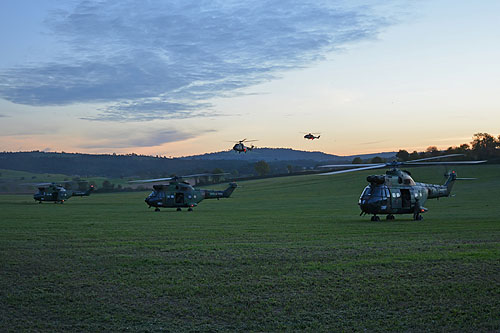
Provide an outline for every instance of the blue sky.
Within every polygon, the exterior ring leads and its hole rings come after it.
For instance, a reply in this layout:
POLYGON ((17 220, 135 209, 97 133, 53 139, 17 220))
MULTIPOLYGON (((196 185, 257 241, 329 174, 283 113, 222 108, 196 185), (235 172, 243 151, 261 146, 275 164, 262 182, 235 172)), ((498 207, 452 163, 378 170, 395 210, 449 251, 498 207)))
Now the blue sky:
POLYGON ((232 144, 225 142, 246 137, 260 140, 259 146, 320 150, 340 155, 401 149, 424 149, 431 144, 442 148, 467 142, 475 132, 500 133, 499 90, 500 27, 496 15, 500 9, 498 1, 461 2, 451 1, 385 1, 382 6, 376 1, 92 1, 6 1, 0 3, 0 43, 4 52, 0 53, 0 130, 2 150, 21 150, 42 149, 60 151, 139 153, 181 156, 227 149, 232 144), (300 132, 322 132, 322 140, 312 142, 303 140, 300 132))

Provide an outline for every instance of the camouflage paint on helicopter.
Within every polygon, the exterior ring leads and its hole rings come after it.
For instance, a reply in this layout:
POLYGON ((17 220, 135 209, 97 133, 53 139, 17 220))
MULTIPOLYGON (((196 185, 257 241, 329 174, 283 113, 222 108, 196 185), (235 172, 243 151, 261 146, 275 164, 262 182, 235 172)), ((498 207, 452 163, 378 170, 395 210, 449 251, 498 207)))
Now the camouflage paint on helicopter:
POLYGON ((330 175, 355 171, 374 169, 385 167, 391 167, 384 175, 371 175, 366 178, 370 185, 366 186, 361 195, 358 202, 361 209, 361 215, 366 214, 373 214, 371 221, 379 221, 380 217, 376 214, 387 214, 386 220, 395 220, 394 214, 413 214, 414 220, 423 220, 422 213, 427 212, 428 209, 423 206, 428 199, 450 196, 451 192, 455 180, 464 178, 457 178, 456 172, 451 172, 443 185, 415 182, 412 178, 410 172, 398 169, 400 165, 413 165, 411 166, 436 165, 477 164, 487 162, 485 161, 432 162, 419 162, 446 157, 461 156, 461 154, 452 154, 443 156, 427 158, 405 162, 394 161, 389 163, 377 164, 359 164, 337 165, 327 165, 321 167, 339 167, 356 166, 360 168, 329 172, 321 175, 330 175))
POLYGON ((415 182, 408 171, 392 169, 387 171, 385 175, 376 175, 368 176, 367 180, 371 184, 366 186, 361 195, 358 203, 363 214, 375 214, 371 221, 378 221, 376 214, 388 214, 386 219, 391 220, 395 219, 393 214, 413 214, 415 220, 422 220, 421 214, 428 210, 423 206, 428 199, 443 197, 448 197, 451 193, 452 186, 457 178, 455 172, 451 172, 446 182, 442 185, 415 182))
POLYGON ((192 211, 192 208, 197 206, 203 199, 212 199, 229 198, 238 185, 234 182, 229 184, 228 188, 222 191, 214 190, 196 189, 188 183, 184 181, 179 181, 183 178, 189 178, 201 176, 219 176, 222 174, 199 174, 195 175, 181 176, 146 180, 131 181, 135 183, 160 182, 158 181, 172 180, 167 184, 153 185, 153 190, 145 200, 149 207, 155 207, 155 211, 160 211, 160 208, 175 208, 179 211, 183 208, 188 208, 188 211, 192 211))
POLYGON ((69 190, 65 188, 61 185, 56 183, 42 183, 37 185, 38 187, 38 192, 34 194, 33 198, 40 203, 45 202, 63 203, 70 198, 74 196, 89 196, 94 189, 92 184, 87 191, 77 191, 69 190))

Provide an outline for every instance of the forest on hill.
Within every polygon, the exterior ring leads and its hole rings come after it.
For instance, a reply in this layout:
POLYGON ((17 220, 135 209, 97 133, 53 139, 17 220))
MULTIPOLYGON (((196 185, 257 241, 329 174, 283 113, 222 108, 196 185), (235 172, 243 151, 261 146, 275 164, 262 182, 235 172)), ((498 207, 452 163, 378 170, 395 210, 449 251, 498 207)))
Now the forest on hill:
POLYGON ((282 148, 258 148, 246 153, 240 154, 228 151, 178 158, 170 158, 158 156, 148 156, 133 154, 120 155, 116 154, 90 154, 34 151, 28 152, 0 152, 0 169, 16 170, 37 173, 56 173, 85 178, 98 176, 113 178, 153 178, 209 172, 229 172, 232 178, 272 175, 280 175, 301 172, 313 169, 319 165, 326 164, 359 163, 378 163, 397 158, 403 161, 450 154, 463 154, 458 159, 487 160, 491 163, 500 163, 500 136, 495 137, 487 133, 476 133, 470 143, 466 143, 440 151, 436 146, 431 146, 421 152, 414 151, 410 153, 404 149, 394 152, 360 155, 344 156, 331 155, 320 152, 308 152, 282 148))
POLYGON ((75 175, 87 178, 91 176, 102 176, 114 178, 133 177, 151 178, 207 172, 211 172, 216 169, 231 173, 234 177, 251 176, 256 173, 254 168, 255 162, 264 161, 269 165, 269 174, 280 174, 311 169, 319 164, 332 163, 349 163, 355 157, 371 158, 373 156, 378 156, 384 158, 394 157, 395 152, 388 153, 348 156, 342 156, 330 155, 318 152, 306 152, 288 149, 270 148, 260 148, 247 153, 223 152, 201 155, 178 158, 172 158, 131 154, 122 155, 116 154, 93 154, 46 152, 39 151, 23 152, 0 152, 0 169, 17 170, 38 173, 57 173, 69 175, 75 175))

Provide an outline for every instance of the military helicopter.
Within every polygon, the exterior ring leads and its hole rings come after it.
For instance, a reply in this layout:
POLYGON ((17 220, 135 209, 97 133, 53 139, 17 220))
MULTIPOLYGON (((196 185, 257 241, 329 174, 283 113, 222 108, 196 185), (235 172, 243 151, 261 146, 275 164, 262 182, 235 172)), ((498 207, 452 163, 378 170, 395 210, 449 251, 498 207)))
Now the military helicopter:
POLYGON ((376 214, 387 214, 386 220, 395 220, 394 214, 413 214, 413 219, 419 221, 423 219, 422 213, 426 213, 428 209, 424 207, 426 200, 436 198, 450 196, 452 188, 455 180, 472 178, 458 178, 455 170, 447 174, 447 179, 444 185, 420 183, 413 180, 409 171, 398 168, 403 165, 412 166, 435 165, 448 165, 477 164, 486 162, 486 161, 422 162, 425 161, 447 157, 463 156, 460 154, 451 154, 448 155, 426 158, 404 162, 395 161, 387 163, 371 164, 358 164, 328 165, 320 166, 327 168, 350 167, 356 166, 358 168, 330 172, 319 174, 322 175, 330 175, 365 170, 388 167, 389 168, 384 175, 371 175, 366 178, 370 184, 366 186, 361 195, 358 202, 361 209, 360 215, 369 214, 373 214, 370 221, 380 221, 380 217, 376 214))
POLYGON ((239 153, 243 152, 245 153, 254 149, 255 148, 257 148, 253 145, 249 146, 245 146, 244 143, 245 142, 250 142, 259 141, 257 140, 247 140, 246 138, 244 139, 236 142, 236 144, 231 148, 239 153))
POLYGON ((317 139, 321 138, 319 137, 321 136, 317 134, 321 134, 319 133, 308 133, 302 132, 305 134, 304 137, 306 139, 312 140, 317 139), (319 136, 317 136, 313 135, 316 134, 319 136))
POLYGON ((66 182, 55 183, 47 183, 29 184, 34 185, 38 188, 38 192, 34 194, 33 198, 40 203, 45 202, 63 203, 71 197, 74 196, 89 196, 94 189, 94 185, 90 185, 89 189, 85 191, 75 191, 67 189, 61 184, 66 182))
POLYGON ((219 176, 224 174, 197 174, 195 175, 177 176, 171 177, 145 180, 129 181, 129 183, 151 183, 156 182, 169 181, 168 184, 153 185, 153 190, 145 200, 149 207, 155 207, 155 211, 160 211, 160 207, 167 208, 176 208, 178 212, 183 208, 188 208, 188 211, 192 211, 194 207, 198 205, 203 199, 212 199, 229 198, 237 186, 237 184, 233 182, 229 184, 229 187, 222 191, 200 189, 196 189, 187 182, 181 179, 208 176, 219 176))

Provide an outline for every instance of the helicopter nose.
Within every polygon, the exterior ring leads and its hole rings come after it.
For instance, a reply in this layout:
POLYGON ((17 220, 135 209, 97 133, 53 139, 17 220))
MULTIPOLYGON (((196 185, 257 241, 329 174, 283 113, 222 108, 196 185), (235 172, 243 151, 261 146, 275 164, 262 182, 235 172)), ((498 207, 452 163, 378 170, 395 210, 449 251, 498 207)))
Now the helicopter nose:
POLYGON ((381 204, 380 200, 372 199, 368 199, 364 200, 361 200, 360 205, 360 207, 363 212, 370 213, 372 214, 377 213, 381 206, 381 204))

